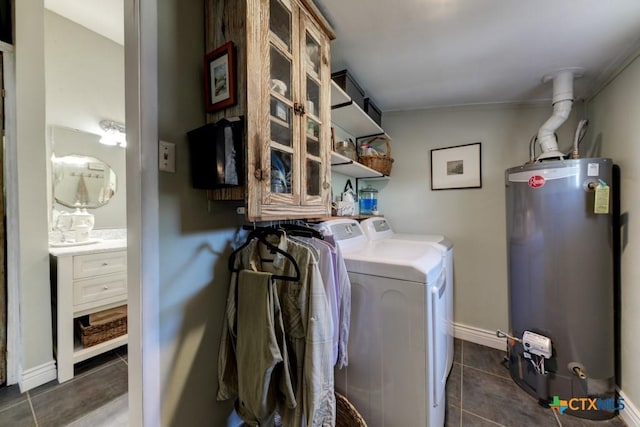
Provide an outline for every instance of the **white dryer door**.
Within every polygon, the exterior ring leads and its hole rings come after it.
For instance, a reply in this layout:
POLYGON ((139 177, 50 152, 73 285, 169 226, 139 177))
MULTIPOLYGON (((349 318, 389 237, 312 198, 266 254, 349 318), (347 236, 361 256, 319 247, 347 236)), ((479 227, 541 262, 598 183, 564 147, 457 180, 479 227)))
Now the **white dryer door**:
POLYGON ((350 362, 346 368, 336 371, 335 384, 337 390, 345 395, 362 415, 370 427, 395 427, 402 426, 413 427, 442 426, 444 422, 444 411, 437 423, 429 424, 430 407, 429 386, 426 350, 428 329, 423 326, 428 323, 427 286, 423 283, 411 282, 356 273, 349 273, 352 289, 352 304, 351 323, 348 349, 350 362))
POLYGON ((431 342, 429 355, 431 359, 429 365, 432 370, 430 375, 433 401, 431 403, 434 408, 445 403, 443 396, 445 390, 448 373, 448 343, 450 335, 448 328, 447 313, 447 290, 446 269, 442 269, 442 271, 438 278, 437 283, 431 286, 429 292, 429 299, 431 319, 428 325, 431 333, 429 335, 431 342))

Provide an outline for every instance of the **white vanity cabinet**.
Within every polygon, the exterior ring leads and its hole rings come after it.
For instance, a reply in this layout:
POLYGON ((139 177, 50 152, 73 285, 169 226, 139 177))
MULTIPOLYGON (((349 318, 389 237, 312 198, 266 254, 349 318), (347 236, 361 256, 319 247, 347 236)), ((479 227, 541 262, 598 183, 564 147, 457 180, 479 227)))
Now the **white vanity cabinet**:
POLYGON ((126 240, 109 240, 89 245, 50 249, 51 261, 52 309, 54 316, 54 343, 57 362, 58 380, 61 383, 74 377, 74 364, 123 345, 127 344, 127 335, 120 336, 84 349, 74 335, 75 319, 82 316, 123 305, 127 303, 127 267, 126 240))

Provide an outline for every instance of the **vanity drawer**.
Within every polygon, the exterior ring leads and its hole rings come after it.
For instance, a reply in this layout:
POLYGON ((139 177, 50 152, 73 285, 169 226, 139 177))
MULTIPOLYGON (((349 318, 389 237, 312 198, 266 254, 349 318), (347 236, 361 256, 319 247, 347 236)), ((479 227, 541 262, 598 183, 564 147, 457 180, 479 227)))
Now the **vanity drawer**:
POLYGON ((121 274, 116 274, 74 281, 73 286, 73 302, 75 311, 88 309, 94 307, 119 301, 120 300, 126 300, 127 296, 127 282, 126 273, 121 274))
POLYGON ((83 255, 77 255, 73 257, 73 278, 77 279, 119 272, 126 272, 126 264, 127 260, 126 251, 117 251, 113 252, 106 252, 83 255))

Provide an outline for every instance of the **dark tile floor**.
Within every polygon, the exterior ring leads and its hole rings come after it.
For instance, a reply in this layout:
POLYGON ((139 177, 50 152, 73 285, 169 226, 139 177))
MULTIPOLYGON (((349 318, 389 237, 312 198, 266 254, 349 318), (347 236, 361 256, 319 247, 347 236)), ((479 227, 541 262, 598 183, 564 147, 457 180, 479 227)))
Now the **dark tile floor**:
POLYGON ((55 380, 27 392, 20 394, 18 386, 0 387, 0 427, 51 427, 66 426, 123 395, 128 391, 128 379, 127 348, 124 346, 78 364, 74 367, 74 378, 64 383, 60 384, 55 380))
POLYGON ((447 384, 447 409, 445 426, 484 427, 496 426, 517 427, 544 427, 548 426, 579 427, 595 426, 608 427, 624 427, 625 423, 619 417, 604 421, 590 421, 567 415, 560 415, 556 417, 551 409, 540 406, 535 399, 514 383, 503 361, 507 353, 495 349, 456 339, 455 344, 454 363, 447 384))
MULTIPOLYGON (((618 418, 605 421, 594 421, 584 420, 567 415, 559 415, 557 420, 551 409, 541 407, 536 400, 521 389, 512 381, 506 368, 502 363, 506 353, 476 344, 455 339, 454 363, 447 384, 447 400, 446 427, 489 427, 493 426, 520 427, 586 427, 590 426, 611 427, 625 427, 624 422, 618 418)), ((127 347, 123 347, 76 365, 74 378, 60 385, 54 381, 20 395, 17 386, 0 387, 0 427, 20 427, 25 426, 48 427, 67 426, 91 412, 123 396, 127 391, 127 347)))

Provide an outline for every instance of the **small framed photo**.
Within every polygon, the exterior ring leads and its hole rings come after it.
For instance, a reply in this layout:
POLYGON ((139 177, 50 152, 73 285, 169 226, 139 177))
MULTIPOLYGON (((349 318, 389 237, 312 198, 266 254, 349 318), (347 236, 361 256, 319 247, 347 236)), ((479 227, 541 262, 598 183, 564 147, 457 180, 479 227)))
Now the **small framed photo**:
POLYGON ((213 112, 236 104, 235 60, 234 47, 232 42, 228 42, 205 55, 205 79, 206 101, 206 112, 213 112))
POLYGON ((474 143, 450 147, 434 149, 431 150, 431 189, 436 190, 474 188, 482 188, 481 175, 481 142, 474 143))

